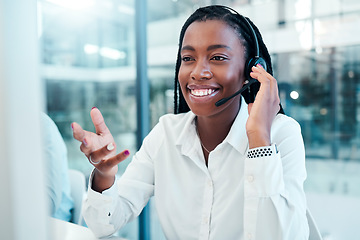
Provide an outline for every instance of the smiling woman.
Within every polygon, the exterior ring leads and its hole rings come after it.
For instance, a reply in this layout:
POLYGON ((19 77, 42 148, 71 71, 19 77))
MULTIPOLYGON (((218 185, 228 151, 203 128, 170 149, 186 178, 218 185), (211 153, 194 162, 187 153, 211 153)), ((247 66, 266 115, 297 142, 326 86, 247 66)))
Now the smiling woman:
POLYGON ((198 117, 202 115, 210 115, 225 109, 225 106, 235 105, 231 109, 232 113, 228 112, 228 116, 234 118, 239 109, 240 103, 240 95, 221 108, 216 108, 215 103, 219 100, 232 94, 243 85, 244 79, 244 69, 245 63, 244 48, 233 29, 224 22, 213 20, 195 22, 190 25, 184 36, 181 51, 181 64, 178 77, 181 89, 184 97, 190 108, 198 117))
POLYGON ((77 122, 72 124, 74 138, 81 143, 81 150, 95 168, 90 177, 90 184, 84 214, 87 224, 97 236, 106 236, 115 232, 139 214, 153 195, 161 224, 167 239, 281 239, 285 240, 308 239, 309 231, 306 215, 306 202, 302 184, 306 177, 304 148, 299 125, 295 120, 280 113, 277 80, 273 77, 270 56, 258 30, 250 21, 227 7, 215 5, 197 9, 189 18, 181 29, 175 78, 175 113, 163 116, 147 137, 120 179, 115 179, 119 164, 130 155, 126 149, 117 155, 114 139, 99 109, 93 108, 90 113, 96 132, 85 131, 77 122), (257 83, 255 87, 249 86, 256 96, 254 101, 237 94, 219 107, 215 102, 233 95, 243 86, 247 79, 257 83), (254 56, 265 60, 261 63, 250 61, 254 56), (256 36, 254 41, 251 28, 256 36))

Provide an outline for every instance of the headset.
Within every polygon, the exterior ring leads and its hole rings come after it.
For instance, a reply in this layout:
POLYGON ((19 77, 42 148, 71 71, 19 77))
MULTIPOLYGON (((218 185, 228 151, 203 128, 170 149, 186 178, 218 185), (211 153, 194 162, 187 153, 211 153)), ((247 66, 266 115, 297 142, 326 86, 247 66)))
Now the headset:
POLYGON ((255 79, 250 76, 250 74, 252 71, 252 67, 260 64, 267 71, 267 63, 263 58, 259 56, 260 54, 258 39, 254 30, 247 18, 243 16, 233 9, 229 7, 220 5, 215 5, 215 6, 224 8, 235 14, 244 21, 250 31, 254 41, 255 45, 255 56, 250 58, 246 63, 245 68, 245 78, 246 78, 244 86, 238 91, 232 95, 228 97, 222 99, 216 102, 214 105, 219 106, 223 104, 232 98, 238 95, 238 94, 242 94, 247 104, 254 102, 256 94, 254 93, 258 91, 260 83, 255 79))

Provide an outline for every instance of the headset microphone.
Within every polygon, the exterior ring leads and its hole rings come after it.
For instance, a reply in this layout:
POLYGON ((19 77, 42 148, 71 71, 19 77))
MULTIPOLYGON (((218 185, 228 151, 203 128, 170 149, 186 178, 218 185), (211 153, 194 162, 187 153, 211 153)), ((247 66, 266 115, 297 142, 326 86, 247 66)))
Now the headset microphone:
POLYGON ((216 106, 218 107, 225 103, 232 98, 240 94, 244 91, 249 88, 251 84, 255 83, 258 80, 252 79, 249 80, 251 81, 247 81, 249 82, 245 84, 242 88, 232 95, 228 97, 224 98, 223 98, 215 103, 216 106))

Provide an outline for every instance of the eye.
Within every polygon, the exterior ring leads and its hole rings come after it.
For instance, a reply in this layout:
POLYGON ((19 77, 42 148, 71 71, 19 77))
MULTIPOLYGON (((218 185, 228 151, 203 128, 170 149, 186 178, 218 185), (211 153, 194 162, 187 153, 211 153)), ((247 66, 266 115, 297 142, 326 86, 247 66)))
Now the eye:
POLYGON ((219 61, 223 61, 227 59, 226 57, 217 55, 215 56, 214 56, 210 59, 212 60, 219 61))
POLYGON ((188 62, 193 60, 194 59, 188 56, 185 56, 180 59, 184 62, 188 62))

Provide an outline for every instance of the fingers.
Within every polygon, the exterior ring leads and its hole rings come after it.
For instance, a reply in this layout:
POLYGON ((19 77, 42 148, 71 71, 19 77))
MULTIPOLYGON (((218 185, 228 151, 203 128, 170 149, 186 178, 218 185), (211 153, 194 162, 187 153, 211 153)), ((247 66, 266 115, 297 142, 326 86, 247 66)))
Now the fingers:
POLYGON ((252 67, 252 72, 250 73, 251 77, 252 77, 258 80, 263 86, 266 85, 272 86, 276 84, 277 85, 276 79, 270 74, 267 72, 265 70, 259 63, 257 66, 252 67))
POLYGON ((83 130, 81 126, 75 122, 74 121, 71 125, 73 132, 73 136, 74 138, 82 143, 80 147, 80 150, 86 155, 90 154, 91 150, 89 146, 90 146, 89 141, 91 141, 91 137, 89 136, 89 132, 83 130))
POLYGON ((98 154, 97 156, 95 151, 89 156, 89 160, 98 170, 102 172, 106 172, 107 171, 126 159, 130 154, 131 153, 127 150, 124 150, 124 151, 114 156, 107 159, 100 159, 97 161, 93 160, 93 156, 96 155, 97 158, 98 157, 102 154, 107 151, 108 152, 113 150, 107 150, 105 146, 104 149, 99 150, 98 154))
POLYGON ((104 161, 105 168, 106 167, 111 168, 123 161, 130 155, 130 152, 128 150, 124 150, 124 151, 104 161))
MULTIPOLYGON (((115 148, 115 144, 113 143, 109 143, 108 145, 101 148, 92 152, 88 155, 88 157, 91 163, 94 164, 98 163, 102 160, 108 158, 107 156, 112 152, 113 152, 115 148)), ((86 146, 82 147, 85 148, 86 148, 86 146)))
POLYGON ((263 82, 266 80, 271 80, 276 81, 276 79, 270 74, 259 64, 256 64, 258 65, 252 67, 252 72, 250 74, 254 75, 258 81, 263 82), (263 78, 258 79, 262 74, 263 78))
POLYGON ((93 123, 95 127, 96 133, 99 134, 109 133, 109 130, 106 125, 103 117, 99 109, 94 107, 91 111, 90 113, 92 120, 93 123))
POLYGON ((81 142, 82 142, 85 136, 85 132, 79 124, 75 122, 74 121, 71 125, 73 132, 73 137, 77 140, 81 142))
POLYGON ((81 142, 80 149, 86 156, 92 165, 104 175, 111 176, 115 175, 117 171, 117 165, 128 157, 130 153, 126 150, 116 155, 116 146, 113 138, 111 134, 104 121, 104 119, 101 113, 98 108, 93 108, 90 113, 93 123, 95 127, 96 133, 91 132, 83 130, 82 128, 78 123, 74 122, 71 124, 73 131, 73 135, 75 139, 81 142))
POLYGON ((278 93, 278 88, 276 79, 270 74, 259 64, 257 66, 252 67, 252 72, 250 73, 251 77, 255 78, 256 79, 261 83, 259 91, 258 95, 259 94, 263 98, 265 94, 265 98, 272 101, 275 104, 280 104, 280 99, 278 93))

